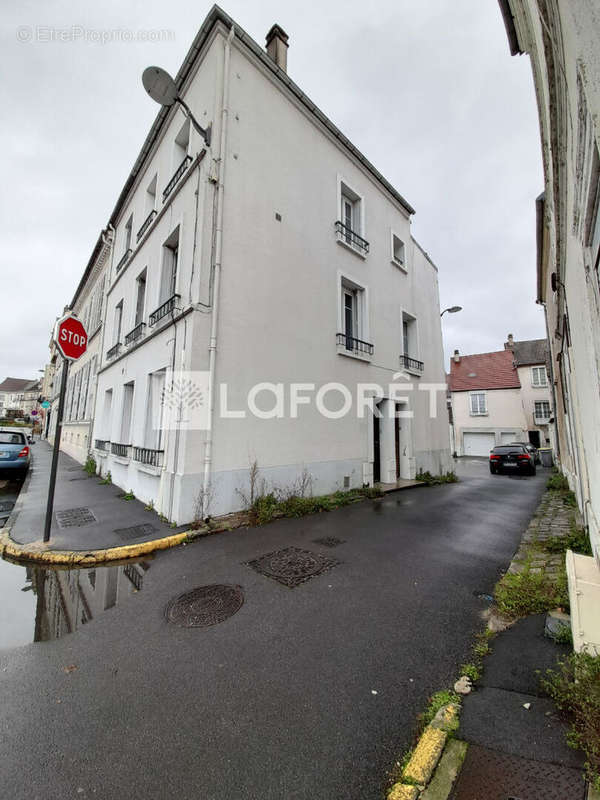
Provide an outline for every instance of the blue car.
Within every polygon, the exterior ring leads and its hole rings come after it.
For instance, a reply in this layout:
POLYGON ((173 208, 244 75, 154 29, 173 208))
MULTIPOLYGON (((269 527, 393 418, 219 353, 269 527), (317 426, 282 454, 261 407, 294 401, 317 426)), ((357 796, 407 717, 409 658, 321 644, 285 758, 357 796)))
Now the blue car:
POLYGON ((19 431, 8 431, 5 429, 0 431, 0 477, 12 479, 24 479, 29 468, 30 462, 30 449, 26 434, 19 431))

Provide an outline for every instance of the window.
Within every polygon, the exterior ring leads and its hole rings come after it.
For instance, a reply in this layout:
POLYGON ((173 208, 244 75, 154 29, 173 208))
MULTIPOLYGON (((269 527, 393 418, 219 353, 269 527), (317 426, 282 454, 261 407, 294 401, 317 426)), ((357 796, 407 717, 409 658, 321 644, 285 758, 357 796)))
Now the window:
POLYGON ((148 448, 157 450, 161 449, 163 434, 162 428, 163 422, 164 393, 165 385, 165 370, 161 370, 148 375, 148 399, 144 442, 144 446, 148 448))
POLYGON ((338 328, 337 343, 340 353, 350 352, 365 356, 372 354, 374 346, 365 341, 368 337, 367 314, 367 290, 346 277, 340 277, 340 302, 338 318, 338 328))
POLYGON ((188 155, 188 151, 190 138, 190 122, 188 118, 181 128, 174 141, 173 168, 177 169, 186 157, 188 155))
POLYGON ((539 366, 537 367, 532 367, 532 386, 537 387, 543 387, 547 386, 547 381, 546 368, 543 366, 539 366))
POLYGON ((353 349, 352 344, 353 338, 358 338, 359 327, 358 326, 358 304, 357 290, 344 287, 343 296, 344 304, 343 308, 344 312, 343 323, 344 321, 344 333, 346 337, 346 345, 347 349, 353 349))
POLYGON ((103 414, 103 422, 102 427, 104 440, 110 441, 112 436, 112 399, 113 393, 111 389, 105 391, 103 414))
POLYGON ((146 217, 155 209, 156 205, 157 177, 156 173, 148 186, 146 190, 145 203, 145 207, 146 217))
POLYGON ((129 445, 131 436, 131 428, 134 388, 134 382, 131 382, 123 385, 123 404, 121 426, 120 443, 129 445))
POLYGON ((369 243, 363 238, 364 218, 364 210, 362 198, 344 182, 338 180, 339 216, 336 223, 337 241, 348 246, 364 257, 369 251, 369 243))
POLYGON ((113 333, 113 344, 116 344, 120 343, 123 313, 123 301, 122 298, 115 308, 114 324, 113 333))
POLYGON ((133 215, 130 216, 125 226, 124 232, 125 234, 125 240, 124 251, 126 252, 131 249, 132 234, 133 226, 133 215))
POLYGON ((472 392, 470 395, 470 415, 483 415, 487 414, 486 397, 485 392, 472 392))
POLYGON ((178 261, 179 237, 179 227, 177 227, 169 237, 163 246, 163 259, 160 290, 159 305, 163 304, 176 293, 176 284, 178 261))
POLYGON ((135 314, 134 327, 136 327, 143 321, 144 315, 145 296, 146 290, 146 276, 147 272, 145 268, 144 271, 138 276, 137 281, 136 307, 135 314))
POLYGON ((404 267, 405 265, 405 247, 404 243, 396 234, 392 233, 392 258, 393 262, 404 267))
POLYGON ((548 401, 536 401, 535 406, 534 415, 536 419, 549 419, 551 415, 550 404, 548 401))

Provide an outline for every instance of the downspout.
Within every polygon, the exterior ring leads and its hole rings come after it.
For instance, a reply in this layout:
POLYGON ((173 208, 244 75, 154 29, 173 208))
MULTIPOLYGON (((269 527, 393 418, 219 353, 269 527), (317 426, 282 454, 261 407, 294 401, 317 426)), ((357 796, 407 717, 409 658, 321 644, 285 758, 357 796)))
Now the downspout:
POLYGON ((224 50, 222 104, 217 182, 217 209, 215 227, 215 252, 213 285, 211 330, 209 348, 209 362, 207 395, 208 403, 208 412, 206 424, 206 436, 204 460, 204 468, 202 492, 205 499, 208 495, 212 464, 213 428, 214 406, 214 394, 219 308, 219 295, 222 260, 223 216, 223 201, 228 118, 230 57, 231 43, 235 34, 235 29, 233 24, 226 40, 224 50))

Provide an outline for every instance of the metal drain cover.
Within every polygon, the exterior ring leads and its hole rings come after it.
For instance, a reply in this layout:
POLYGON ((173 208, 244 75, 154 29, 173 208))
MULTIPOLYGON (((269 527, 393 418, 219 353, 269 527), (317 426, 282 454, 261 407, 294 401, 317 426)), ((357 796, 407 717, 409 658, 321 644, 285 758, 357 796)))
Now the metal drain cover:
POLYGON ((223 585, 218 584, 200 587, 183 594, 169 602, 166 608, 166 617, 169 622, 182 627, 208 627, 222 622, 235 614, 241 607, 245 601, 241 586, 223 585))
POLYGON ((96 523, 97 519, 89 508, 79 508, 69 509, 55 512, 57 522, 60 528, 76 527, 80 527, 96 523))
POLYGON ((133 539, 147 536, 153 533, 157 530, 155 526, 149 523, 142 524, 119 529, 114 529, 113 532, 122 539, 133 539))
POLYGON ((585 784, 580 770, 548 763, 535 761, 501 753, 474 745, 470 745, 455 788, 451 796, 451 800, 505 800, 511 798, 527 800, 584 800, 585 792, 585 784))
POLYGON ((330 570, 340 562, 317 553, 293 547, 273 552, 245 564, 261 574, 271 578, 290 588, 294 588, 310 579, 330 570))
POLYGON ((314 543, 322 545, 331 548, 335 547, 345 542, 346 541, 335 537, 322 537, 324 538, 319 538, 312 540, 314 543))

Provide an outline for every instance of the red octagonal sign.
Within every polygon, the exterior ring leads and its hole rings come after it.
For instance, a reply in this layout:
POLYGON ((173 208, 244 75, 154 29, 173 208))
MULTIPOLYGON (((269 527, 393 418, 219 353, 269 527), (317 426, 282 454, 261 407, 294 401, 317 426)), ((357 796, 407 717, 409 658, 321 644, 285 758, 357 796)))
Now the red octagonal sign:
POLYGON ((67 315, 58 321, 56 327, 55 342, 62 355, 67 359, 73 361, 78 359, 86 351, 87 345, 87 334, 83 325, 80 320, 73 316, 67 315))

